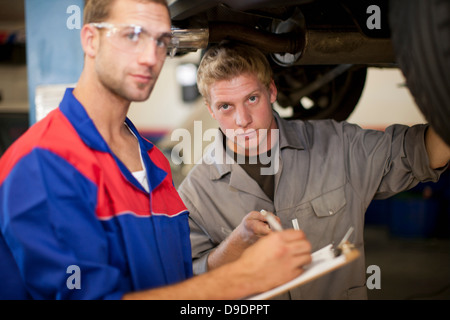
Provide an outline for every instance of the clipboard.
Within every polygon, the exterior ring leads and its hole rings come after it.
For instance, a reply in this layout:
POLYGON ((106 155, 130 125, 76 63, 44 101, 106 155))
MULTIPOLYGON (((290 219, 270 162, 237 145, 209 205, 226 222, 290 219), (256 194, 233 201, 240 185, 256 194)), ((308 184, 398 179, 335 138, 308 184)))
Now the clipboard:
POLYGON ((264 300, 272 298, 285 292, 293 288, 297 287, 314 280, 322 276, 348 264, 355 260, 360 256, 360 252, 352 244, 347 241, 341 243, 337 248, 333 248, 332 243, 312 253, 312 262, 308 265, 304 267, 304 272, 296 278, 284 284, 263 293, 251 296, 246 299, 251 300, 264 300))

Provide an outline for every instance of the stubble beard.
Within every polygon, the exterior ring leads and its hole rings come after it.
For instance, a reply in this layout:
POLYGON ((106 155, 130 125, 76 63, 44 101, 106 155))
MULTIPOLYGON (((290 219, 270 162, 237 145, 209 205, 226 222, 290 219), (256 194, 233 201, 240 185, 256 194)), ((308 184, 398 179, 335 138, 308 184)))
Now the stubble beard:
POLYGON ((255 156, 261 153, 267 152, 267 150, 271 148, 271 143, 269 139, 270 135, 270 130, 264 129, 258 129, 256 137, 250 140, 242 137, 233 136, 228 138, 232 142, 234 151, 241 154, 245 154, 247 156, 255 156))
MULTIPOLYGON (((124 81, 115 79, 107 74, 103 74, 100 78, 100 81, 105 88, 114 95, 120 98, 129 102, 139 102, 147 100, 152 92, 156 82, 156 78, 150 83, 147 84, 143 83, 132 84, 128 84, 124 81)), ((123 76, 122 79, 126 79, 123 76)))

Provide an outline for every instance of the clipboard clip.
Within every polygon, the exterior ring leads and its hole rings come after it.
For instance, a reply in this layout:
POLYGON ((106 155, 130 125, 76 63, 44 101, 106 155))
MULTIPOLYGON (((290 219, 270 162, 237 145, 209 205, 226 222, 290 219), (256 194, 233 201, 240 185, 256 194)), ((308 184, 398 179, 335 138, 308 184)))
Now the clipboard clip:
POLYGON ((333 245, 332 250, 334 254, 335 257, 337 257, 341 255, 342 254, 346 254, 348 253, 355 248, 353 244, 348 241, 349 238, 354 229, 355 228, 351 227, 349 229, 339 244, 336 246, 333 245))

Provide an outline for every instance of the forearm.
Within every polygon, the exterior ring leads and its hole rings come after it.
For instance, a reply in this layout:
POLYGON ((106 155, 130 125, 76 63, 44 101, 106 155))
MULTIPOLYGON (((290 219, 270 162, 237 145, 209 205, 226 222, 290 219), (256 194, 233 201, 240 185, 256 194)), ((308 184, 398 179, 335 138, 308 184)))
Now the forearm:
POLYGON ((245 250, 261 238, 268 235, 271 231, 264 216, 262 216, 260 212, 252 211, 245 216, 242 221, 224 241, 213 251, 209 254, 207 264, 208 262, 208 269, 210 270, 230 262, 234 261, 240 257, 245 250))
POLYGON ((311 262, 310 245, 302 231, 286 230, 281 232, 274 233, 263 238, 244 252, 238 260, 229 263, 219 268, 177 284, 161 288, 127 294, 122 297, 125 299, 203 299, 238 299, 267 290, 293 279, 303 272, 302 266, 311 262))
POLYGON ((244 275, 244 270, 238 270, 239 266, 235 263, 231 263, 226 266, 201 275, 196 276, 190 279, 180 283, 155 289, 136 292, 125 294, 123 297, 124 300, 225 300, 238 299, 258 292, 257 286, 248 282, 244 275))
POLYGON ((425 139, 426 149, 428 154, 430 166, 433 169, 441 168, 448 164, 450 160, 450 148, 437 134, 431 126, 427 129, 425 139))
POLYGON ((236 234, 233 233, 221 243, 213 250, 209 254, 207 262, 208 266, 208 270, 211 270, 230 262, 237 260, 241 255, 244 250, 248 247, 236 234))

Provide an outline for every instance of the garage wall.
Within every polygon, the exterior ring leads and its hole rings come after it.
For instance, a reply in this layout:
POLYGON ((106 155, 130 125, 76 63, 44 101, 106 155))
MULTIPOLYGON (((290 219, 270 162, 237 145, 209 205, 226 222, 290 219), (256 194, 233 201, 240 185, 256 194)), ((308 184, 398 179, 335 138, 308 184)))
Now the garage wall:
POLYGON ((405 84, 404 77, 399 69, 390 69, 370 68, 368 73, 364 90, 360 100, 355 110, 348 119, 349 122, 356 123, 364 127, 382 129, 391 124, 396 123, 411 125, 419 123, 425 123, 426 121, 416 105, 413 98, 405 84))
MULTIPOLYGON (((76 82, 83 67, 84 54, 80 44, 80 30, 82 22, 82 9, 84 5, 84 0, 42 0, 38 1, 32 0, 25 0, 25 14, 28 76, 28 91, 30 123, 34 123, 42 117, 46 111, 42 99, 48 99, 53 86, 69 84, 76 82)), ((53 103, 53 96, 50 104, 57 104, 58 98, 53 103)))
POLYGON ((27 65, 0 65, 0 112, 27 112, 29 109, 28 96, 27 65))

